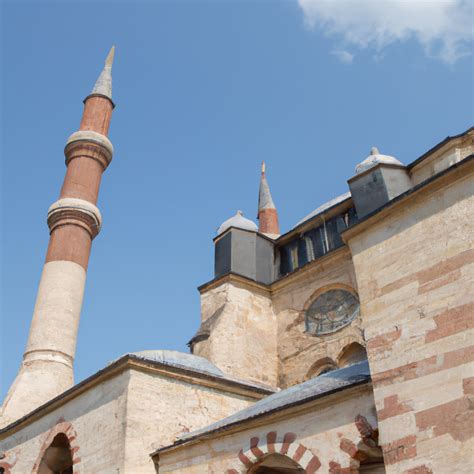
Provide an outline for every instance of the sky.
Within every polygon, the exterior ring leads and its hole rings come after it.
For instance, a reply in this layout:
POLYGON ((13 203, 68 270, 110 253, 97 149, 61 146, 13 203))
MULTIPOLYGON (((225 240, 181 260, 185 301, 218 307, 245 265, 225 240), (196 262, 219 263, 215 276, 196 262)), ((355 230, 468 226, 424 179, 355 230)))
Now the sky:
POLYGON ((116 153, 104 175, 98 204, 103 216, 103 228, 93 245, 80 324, 74 376, 79 382, 127 352, 154 349, 188 350, 186 345, 200 324, 200 301, 197 287, 213 278, 213 237, 218 226, 238 210, 255 221, 261 160, 265 160, 270 186, 284 233, 315 207, 348 190, 347 181, 373 145, 408 164, 447 136, 461 133, 473 124, 472 5, 464 0, 430 1, 337 1, 333 0, 239 1, 15 1, 1 2, 1 281, 1 394, 3 399, 19 368, 26 341, 49 237, 46 222, 46 210, 58 197, 65 171, 63 149, 67 137, 79 128, 84 98, 91 90, 112 44, 116 45, 113 79, 114 112, 110 134, 116 153))

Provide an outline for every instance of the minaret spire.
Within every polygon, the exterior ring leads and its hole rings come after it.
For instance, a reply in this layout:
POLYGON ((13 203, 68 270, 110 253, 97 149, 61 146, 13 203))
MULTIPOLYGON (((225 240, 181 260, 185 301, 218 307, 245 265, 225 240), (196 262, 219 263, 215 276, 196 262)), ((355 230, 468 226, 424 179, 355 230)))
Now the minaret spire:
POLYGON ((114 148, 107 136, 113 108, 111 82, 111 70, 114 52, 113 47, 108 56, 103 70, 91 94, 84 101, 84 111, 79 129, 68 138, 64 152, 67 169, 59 199, 49 207, 47 218, 47 223, 50 230, 50 239, 39 287, 27 344, 19 372, 0 410, 0 425, 4 426, 16 420, 69 388, 73 385, 73 365, 86 276, 92 241, 100 231, 102 222, 101 213, 96 206, 102 174, 111 162, 114 148))
POLYGON ((112 100, 112 67, 114 58, 115 50, 115 46, 112 46, 107 56, 104 67, 95 84, 91 94, 103 95, 112 100))
POLYGON ((277 238, 280 234, 277 209, 276 208, 272 198, 266 176, 266 169, 265 162, 262 161, 260 185, 259 191, 258 210, 259 232, 264 234, 272 238, 277 238))

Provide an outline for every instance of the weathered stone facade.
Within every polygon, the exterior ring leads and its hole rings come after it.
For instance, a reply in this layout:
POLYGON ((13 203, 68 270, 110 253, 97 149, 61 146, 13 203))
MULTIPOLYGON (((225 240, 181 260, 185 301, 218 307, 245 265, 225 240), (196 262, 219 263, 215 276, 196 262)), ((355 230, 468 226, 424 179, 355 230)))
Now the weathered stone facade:
POLYGON ((384 215, 376 216, 363 227, 349 232, 346 238, 350 246, 356 271, 377 409, 382 443, 388 472, 413 472, 422 466, 431 472, 472 472, 474 412, 472 406, 474 301, 474 252, 473 195, 474 185, 472 159, 386 211, 384 215))
POLYGON ((248 385, 208 376, 204 373, 189 373, 185 370, 126 357, 85 382, 84 386, 77 386, 64 396, 54 400, 26 419, 18 422, 6 431, 0 432, 0 450, 4 457, 0 462, 0 467, 11 466, 11 473, 41 473, 38 469, 45 451, 56 434, 64 433, 69 437, 74 456, 74 473, 126 472, 133 473, 154 473, 154 467, 149 455, 152 451, 173 441, 177 435, 199 428, 212 421, 218 420, 248 406, 271 392, 248 385))
MULTIPOLYGON (((371 453, 375 456, 382 455, 367 442, 361 424, 373 431, 376 421, 371 389, 366 385, 320 400, 314 401, 297 408, 283 410, 276 414, 267 416, 240 427, 236 426, 214 434, 210 433, 205 439, 187 442, 168 449, 160 450, 155 459, 159 465, 159 473, 200 473, 207 472, 233 474, 253 472, 255 468, 276 454, 282 454, 293 461, 308 474, 319 472, 358 472, 360 460, 365 458, 362 452, 371 453)), ((380 463, 376 472, 385 472, 380 463)))

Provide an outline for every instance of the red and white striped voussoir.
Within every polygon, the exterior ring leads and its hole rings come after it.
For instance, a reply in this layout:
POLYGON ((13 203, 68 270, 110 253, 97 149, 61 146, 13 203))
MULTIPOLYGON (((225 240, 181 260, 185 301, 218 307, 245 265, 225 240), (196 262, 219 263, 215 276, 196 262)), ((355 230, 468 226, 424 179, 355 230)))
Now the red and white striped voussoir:
POLYGON ((299 443, 295 443, 296 439, 296 434, 289 432, 285 433, 283 437, 279 437, 276 431, 268 432, 264 440, 257 437, 252 437, 249 443, 249 447, 246 451, 240 450, 238 457, 242 466, 240 466, 240 471, 236 469, 228 469, 225 474, 236 474, 240 472, 244 472, 265 456, 274 453, 285 455, 296 462, 303 468, 307 474, 312 474, 318 470, 321 465, 319 458, 315 455, 307 448, 299 443))

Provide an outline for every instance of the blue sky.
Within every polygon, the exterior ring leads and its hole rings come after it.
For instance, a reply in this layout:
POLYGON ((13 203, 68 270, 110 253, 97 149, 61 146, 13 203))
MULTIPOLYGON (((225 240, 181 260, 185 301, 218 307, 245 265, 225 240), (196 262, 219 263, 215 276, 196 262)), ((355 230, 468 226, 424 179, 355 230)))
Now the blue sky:
POLYGON ((213 238, 215 229, 238 209, 254 220, 256 213, 260 161, 267 161, 267 174, 284 232, 324 201, 344 192, 355 165, 366 157, 372 145, 408 164, 445 137, 463 131, 473 124, 472 61, 469 49, 471 13, 465 1, 399 2, 348 2, 343 10, 333 2, 285 1, 69 2, 2 2, 2 165, 1 396, 5 394, 20 365, 48 241, 46 210, 57 198, 65 172, 63 149, 66 138, 79 127, 83 98, 91 91, 110 46, 115 43, 114 86, 115 109, 110 136, 117 152, 104 176, 99 203, 104 219, 103 229, 93 245, 76 355, 76 382, 127 352, 156 348, 187 350, 186 344, 199 326, 200 310, 197 286, 213 278, 213 238))

